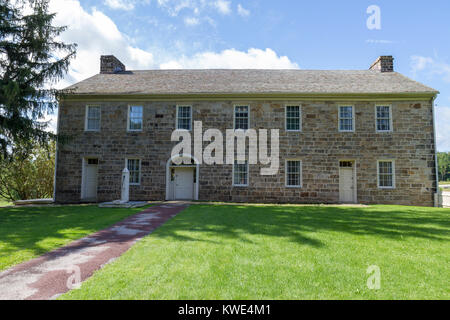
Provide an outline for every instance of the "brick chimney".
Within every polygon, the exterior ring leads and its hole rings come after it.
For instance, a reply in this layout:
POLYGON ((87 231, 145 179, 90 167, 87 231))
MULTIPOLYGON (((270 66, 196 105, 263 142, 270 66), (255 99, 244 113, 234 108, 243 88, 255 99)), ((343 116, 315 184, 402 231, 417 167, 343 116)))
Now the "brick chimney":
POLYGON ((103 74, 114 73, 124 71, 126 70, 125 65, 121 62, 113 55, 102 55, 100 58, 100 73, 103 74))
POLYGON ((379 56, 372 64, 370 68, 368 69, 372 70, 375 70, 381 72, 393 72, 394 70, 394 63, 393 65, 394 58, 391 56, 379 56))

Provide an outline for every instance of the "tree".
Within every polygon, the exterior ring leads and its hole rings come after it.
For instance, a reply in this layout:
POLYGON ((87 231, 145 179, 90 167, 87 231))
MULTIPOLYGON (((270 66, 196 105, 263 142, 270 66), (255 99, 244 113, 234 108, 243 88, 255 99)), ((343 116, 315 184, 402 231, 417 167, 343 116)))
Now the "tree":
MULTIPOLYGON (((38 143, 34 144, 31 150, 27 150, 25 154, 18 152, 14 153, 13 159, 0 157, 0 198, 13 201, 23 199, 51 198, 53 195, 53 186, 55 159, 55 142, 50 140, 47 146, 42 146, 38 143)), ((27 148, 23 148, 25 151, 27 148)))
POLYGON ((438 171, 439 181, 450 181, 450 152, 444 153, 446 152, 439 152, 437 153, 438 163, 438 171))
POLYGON ((55 14, 48 12, 48 0, 18 0, 13 3, 9 0, 0 0, 0 151, 3 155, 3 160, 15 158, 14 154, 18 153, 27 156, 25 151, 33 149, 36 142, 43 146, 48 146, 48 141, 55 138, 55 135, 47 130, 48 123, 39 120, 48 112, 52 112, 57 103, 58 91, 51 88, 67 71, 71 59, 76 55, 76 44, 66 44, 56 39, 67 27, 56 27, 51 25, 55 14), (32 13, 24 14, 28 11, 32 13))

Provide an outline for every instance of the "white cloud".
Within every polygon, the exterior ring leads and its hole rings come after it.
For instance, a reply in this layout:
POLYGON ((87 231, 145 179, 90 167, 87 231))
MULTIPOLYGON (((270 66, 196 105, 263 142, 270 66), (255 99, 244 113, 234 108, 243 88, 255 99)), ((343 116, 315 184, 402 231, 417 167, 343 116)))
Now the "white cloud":
POLYGON ((440 106, 436 106, 435 108, 436 126, 437 151, 450 151, 450 107, 440 106))
POLYGON ((199 19, 194 17, 187 17, 184 19, 184 23, 188 26, 192 26, 200 24, 199 23, 199 19))
POLYGON ((237 7, 237 11, 240 16, 246 17, 250 15, 250 11, 246 9, 240 4, 238 4, 237 7))
POLYGON ((414 76, 418 76, 417 75, 420 71, 430 76, 437 76, 441 77, 446 82, 450 83, 450 64, 442 61, 439 61, 430 57, 421 56, 417 55, 413 55, 411 58, 411 69, 414 76))
POLYGON ((234 69, 255 69, 259 68, 264 69, 293 69, 298 68, 298 65, 285 56, 278 56, 272 49, 268 48, 264 50, 252 48, 245 52, 232 49, 225 50, 219 53, 209 52, 198 53, 190 57, 185 57, 160 64, 160 68, 165 69, 178 69, 182 68, 193 69, 217 68, 234 69))
POLYGON ((216 1, 215 1, 214 5, 220 13, 225 14, 230 14, 231 12, 230 1, 222 0, 218 0, 216 1))
POLYGON ((134 9, 134 1, 126 0, 105 0, 104 3, 104 4, 112 9, 120 10, 125 10, 129 11, 134 9))

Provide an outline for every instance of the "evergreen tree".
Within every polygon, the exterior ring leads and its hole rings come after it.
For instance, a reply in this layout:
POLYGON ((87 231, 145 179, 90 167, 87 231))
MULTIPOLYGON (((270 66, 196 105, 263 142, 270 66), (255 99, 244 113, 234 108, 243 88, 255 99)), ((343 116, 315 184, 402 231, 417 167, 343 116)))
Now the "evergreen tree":
POLYGON ((18 148, 31 150, 36 142, 44 146, 56 135, 46 131, 48 123, 39 120, 48 112, 52 112, 56 105, 59 92, 51 87, 67 72, 70 61, 75 55, 76 44, 66 44, 58 40, 58 37, 67 27, 56 27, 51 25, 56 13, 48 13, 48 0, 18 0, 13 3, 9 0, 0 0, 0 150, 4 158, 12 158, 18 148))

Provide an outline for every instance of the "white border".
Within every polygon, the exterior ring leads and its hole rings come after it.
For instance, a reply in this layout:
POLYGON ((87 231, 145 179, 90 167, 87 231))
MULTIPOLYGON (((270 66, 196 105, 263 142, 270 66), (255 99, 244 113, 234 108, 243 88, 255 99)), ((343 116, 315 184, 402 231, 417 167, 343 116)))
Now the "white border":
POLYGON ((144 119, 144 106, 142 105, 134 104, 130 104, 128 105, 127 120, 127 132, 139 132, 143 131, 144 119), (130 129, 130 115, 131 107, 140 107, 142 108, 141 129, 130 129))
POLYGON ((85 108, 85 126, 84 131, 89 132, 100 132, 101 130, 101 112, 102 110, 101 105, 97 104, 87 104, 85 108), (99 107, 100 109, 99 127, 99 129, 88 129, 88 111, 89 107, 99 107))
POLYGON ((393 159, 380 159, 378 160, 377 161, 377 187, 380 189, 394 189, 396 188, 395 169, 395 160, 393 159), (380 183, 379 167, 379 163, 381 162, 392 162, 392 186, 380 186, 379 181, 380 183))
POLYGON ((177 104, 176 107, 176 118, 175 129, 181 131, 192 131, 193 113, 193 106, 189 104, 177 104), (178 128, 178 113, 179 107, 190 107, 190 128, 189 130, 185 129, 182 129, 178 128))
POLYGON ((247 131, 244 129, 236 129, 235 126, 236 107, 247 107, 248 109, 248 129, 250 129, 250 105, 248 104, 234 104, 233 107, 233 130, 242 130, 247 131))
MULTIPOLYGON (((338 131, 341 132, 355 132, 355 106, 352 104, 339 104, 338 107, 338 131), (340 119, 341 121, 340 112, 340 108, 343 107, 352 107, 352 130, 342 130, 340 127, 340 119)), ((345 119, 347 119, 346 117, 345 119)))
POLYGON ((302 159, 295 158, 291 158, 289 159, 285 159, 285 187, 288 188, 302 188, 303 186, 303 180, 302 175, 303 177, 302 159), (300 163, 300 185, 287 185, 288 181, 287 174, 288 176, 287 167, 287 162, 289 161, 299 161, 300 163))
POLYGON ((387 104, 380 103, 378 103, 374 106, 375 130, 378 133, 386 133, 393 132, 393 121, 392 108, 392 104, 386 103, 387 104), (377 125, 377 107, 379 106, 388 106, 389 108, 390 126, 390 130, 378 130, 377 125))
POLYGON ((141 162, 142 162, 140 158, 135 157, 131 157, 129 158, 125 158, 125 167, 123 167, 128 169, 128 160, 139 160, 139 182, 137 183, 131 183, 130 181, 129 185, 135 185, 137 186, 141 184, 141 173, 142 175, 141 168, 141 162))
POLYGON ((302 108, 301 104, 285 104, 284 108, 285 110, 285 131, 288 132, 302 132, 302 108), (287 127, 287 107, 299 107, 299 129, 297 130, 288 130, 287 127))

